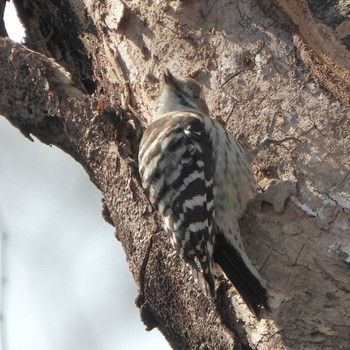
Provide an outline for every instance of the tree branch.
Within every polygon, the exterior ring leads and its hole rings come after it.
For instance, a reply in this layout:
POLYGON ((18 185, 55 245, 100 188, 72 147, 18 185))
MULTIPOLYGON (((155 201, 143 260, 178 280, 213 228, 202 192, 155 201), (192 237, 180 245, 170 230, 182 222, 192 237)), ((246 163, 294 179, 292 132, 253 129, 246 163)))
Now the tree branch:
POLYGON ((4 93, 0 98, 0 113, 5 115, 11 123, 17 127, 28 137, 34 135, 46 144, 55 145, 69 154, 84 167, 97 187, 102 191, 116 228, 116 236, 123 245, 130 268, 136 281, 142 289, 142 298, 138 299, 142 317, 150 329, 157 326, 167 338, 174 348, 181 349, 197 348, 203 341, 202 331, 209 321, 211 325, 210 332, 206 333, 206 343, 212 347, 218 344, 223 348, 237 348, 235 333, 227 328, 221 318, 219 311, 213 301, 206 299, 189 279, 187 269, 179 258, 174 259, 166 236, 162 232, 156 233, 157 229, 155 214, 146 200, 139 182, 136 160, 137 150, 134 146, 141 135, 141 130, 136 118, 116 107, 112 107, 105 101, 100 101, 85 95, 72 85, 68 73, 52 60, 30 50, 7 39, 0 38, 0 59, 7 63, 0 67, 0 74, 7 78, 1 82, 1 88, 4 93), (143 286, 140 285, 140 274, 143 264, 143 286), (149 250, 151 236, 154 243, 149 250), (187 329, 188 335, 180 335, 187 329), (183 310, 188 310, 185 318, 183 310), (149 324, 152 317, 153 326, 149 324))

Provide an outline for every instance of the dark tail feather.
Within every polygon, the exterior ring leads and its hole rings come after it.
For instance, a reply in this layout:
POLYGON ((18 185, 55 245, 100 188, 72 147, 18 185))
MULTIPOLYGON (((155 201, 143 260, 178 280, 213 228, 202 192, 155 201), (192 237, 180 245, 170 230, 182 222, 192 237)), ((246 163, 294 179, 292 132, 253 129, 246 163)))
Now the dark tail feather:
POLYGON ((217 297, 216 296, 215 285, 214 276, 212 272, 208 267, 204 266, 204 263, 201 267, 203 271, 200 271, 195 261, 193 260, 189 260, 188 262, 192 268, 192 276, 195 281, 198 285, 204 294, 213 298, 217 297))
POLYGON ((216 246, 214 258, 215 262, 219 264, 223 271, 239 293, 244 301, 259 320, 259 318, 261 307, 264 307, 266 311, 270 311, 268 303, 267 290, 249 269, 238 252, 225 238, 222 234, 218 233, 217 236, 216 246))

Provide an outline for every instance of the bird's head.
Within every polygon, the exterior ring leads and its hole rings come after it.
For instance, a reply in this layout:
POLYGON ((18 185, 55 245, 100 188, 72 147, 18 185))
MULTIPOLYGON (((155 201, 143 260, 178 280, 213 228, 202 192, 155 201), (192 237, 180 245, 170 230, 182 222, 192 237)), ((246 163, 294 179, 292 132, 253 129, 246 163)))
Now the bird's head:
POLYGON ((166 69, 163 74, 164 83, 154 110, 154 120, 159 118, 167 113, 181 111, 201 113, 208 116, 209 112, 201 87, 196 81, 190 78, 177 79, 172 75, 168 69, 166 69))

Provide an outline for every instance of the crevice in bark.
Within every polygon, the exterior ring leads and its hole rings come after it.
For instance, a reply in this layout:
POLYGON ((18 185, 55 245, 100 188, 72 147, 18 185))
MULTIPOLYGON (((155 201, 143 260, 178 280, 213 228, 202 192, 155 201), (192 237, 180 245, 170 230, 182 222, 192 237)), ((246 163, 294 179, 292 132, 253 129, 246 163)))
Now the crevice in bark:
POLYGON ((216 307, 218 311, 221 316, 224 323, 233 334, 239 340, 240 346, 239 348, 243 350, 251 350, 253 349, 249 346, 249 342, 247 338, 247 333, 244 328, 243 323, 238 320, 236 316, 231 302, 229 293, 230 287, 226 281, 222 280, 219 284, 217 291, 217 300, 216 307))
POLYGON ((97 29, 86 11, 82 16, 84 21, 77 16, 76 12, 69 0, 50 1, 50 2, 43 0, 32 2, 20 0, 14 0, 18 15, 26 30, 25 44, 28 48, 54 58, 68 69, 72 74, 72 79, 75 85, 81 88, 88 94, 93 94, 96 88, 93 65, 85 46, 81 39, 81 35, 87 34, 92 35, 97 37, 98 33, 97 29))

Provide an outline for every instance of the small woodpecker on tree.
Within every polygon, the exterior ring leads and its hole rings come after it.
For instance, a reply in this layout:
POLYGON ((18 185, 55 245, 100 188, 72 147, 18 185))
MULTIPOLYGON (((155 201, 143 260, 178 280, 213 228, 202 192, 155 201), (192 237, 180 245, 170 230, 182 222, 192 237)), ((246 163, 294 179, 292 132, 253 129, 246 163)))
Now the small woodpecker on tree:
POLYGON ((177 79, 167 69, 164 75, 164 83, 154 111, 153 121, 143 134, 139 151, 139 170, 143 186, 150 201, 160 215, 165 231, 169 234, 171 243, 176 252, 191 266, 193 275, 202 291, 207 295, 216 298, 216 292, 214 274, 214 263, 218 264, 239 293, 251 311, 258 317, 262 308, 269 311, 268 296, 265 282, 247 256, 242 243, 238 221, 244 212, 255 188, 255 181, 250 161, 253 157, 220 123, 210 118, 209 113, 201 87, 195 80, 189 78, 177 79))

